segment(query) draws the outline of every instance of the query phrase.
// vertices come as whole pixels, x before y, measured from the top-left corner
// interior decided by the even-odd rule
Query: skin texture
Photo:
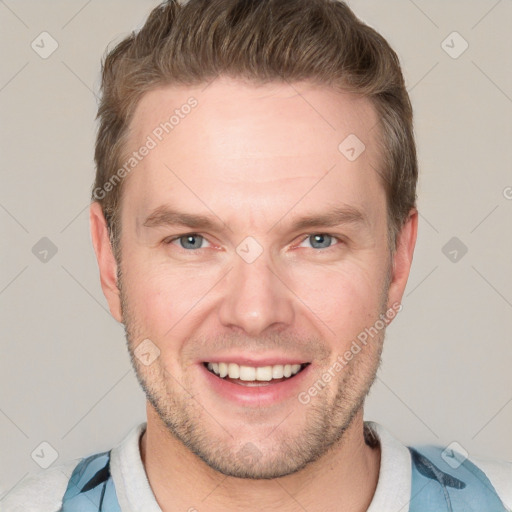
[[[144,95],[135,112],[127,147],[131,152],[140,147],[155,128],[193,95],[199,105],[153,148],[125,180],[121,216],[121,263],[114,259],[100,205],[93,202],[90,212],[92,238],[100,269],[101,284],[113,316],[125,325],[128,346],[136,374],[147,396],[147,430],[141,440],[141,454],[152,489],[163,511],[196,510],[364,511],[370,503],[378,481],[380,449],[366,445],[363,434],[363,403],[378,370],[385,329],[381,329],[339,372],[305,405],[294,396],[270,405],[240,405],[220,396],[207,386],[201,364],[219,355],[290,356],[311,364],[306,384],[299,391],[307,391],[336,361],[364,329],[374,325],[379,315],[400,302],[408,277],[417,234],[417,212],[413,210],[398,237],[397,249],[392,257],[387,244],[386,199],[381,180],[375,170],[379,168],[376,113],[367,99],[306,83],[254,85],[222,77],[207,86],[159,88]],[[219,226],[209,228],[165,225],[146,227],[143,223],[156,208],[166,205],[182,212],[210,216]],[[326,212],[340,206],[356,208],[364,214],[365,222],[349,222],[333,227],[320,224],[297,230],[292,227],[296,219]],[[355,161],[349,161],[337,148],[349,134],[356,134],[367,148]],[[263,253],[250,264],[237,253],[237,246],[249,236],[256,240]],[[148,338],[161,353],[148,367],[133,354],[136,347]],[[239,456],[248,445],[257,456]],[[315,242],[314,234],[329,234],[327,238]],[[186,234],[197,233],[188,246]]]

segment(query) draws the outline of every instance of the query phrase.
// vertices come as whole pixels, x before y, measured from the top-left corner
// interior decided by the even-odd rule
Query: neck
[[[255,480],[227,477],[209,467],[168,432],[149,403],[147,407],[148,417],[147,428],[140,441],[141,456],[152,490],[163,512],[190,510],[201,510],[230,512],[242,509],[248,512],[264,510],[284,512],[336,510],[340,512],[353,512],[366,511],[372,500],[377,484],[380,465],[380,445],[373,448],[365,443],[364,433],[363,412],[361,408],[339,442],[319,459],[298,472],[287,476],[270,480]]]

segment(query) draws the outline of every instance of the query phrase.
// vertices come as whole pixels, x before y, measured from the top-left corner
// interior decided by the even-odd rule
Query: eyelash
[[[312,236],[318,235],[327,236],[338,242],[333,244],[328,247],[320,249],[310,248],[318,252],[326,252],[337,247],[337,246],[345,242],[343,239],[332,234],[325,232],[316,232],[305,235],[300,241],[299,244],[300,245],[305,241]],[[188,236],[199,236],[206,240],[208,240],[204,236],[197,233],[186,233],[170,238],[162,240],[165,245],[171,245],[175,241]],[[178,246],[179,249],[186,252],[194,252],[204,248],[194,249],[187,249]]]

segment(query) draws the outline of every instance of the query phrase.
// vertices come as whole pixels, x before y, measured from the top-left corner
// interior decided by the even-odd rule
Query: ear
[[[392,274],[388,294],[388,308],[392,307],[393,304],[400,303],[402,299],[409,275],[412,263],[414,250],[417,238],[418,216],[418,211],[412,208],[407,219],[399,233],[397,234],[396,249],[392,262]]]
[[[108,233],[106,221],[101,206],[98,202],[93,202],[90,207],[90,227],[92,240],[100,272],[100,280],[103,292],[107,300],[111,314],[118,322],[122,322],[120,294],[117,284],[117,263],[114,257]]]

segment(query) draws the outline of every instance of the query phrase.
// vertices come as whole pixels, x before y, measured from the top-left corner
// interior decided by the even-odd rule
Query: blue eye
[[[332,246],[331,242],[335,242],[336,238],[328,234],[320,233],[316,233],[318,234],[309,235],[302,243],[309,241],[312,248],[317,249],[326,249]]]
[[[165,243],[169,244],[178,241],[181,248],[189,250],[199,249],[202,248],[202,242],[206,240],[203,236],[196,234],[186,234],[172,239]]]

